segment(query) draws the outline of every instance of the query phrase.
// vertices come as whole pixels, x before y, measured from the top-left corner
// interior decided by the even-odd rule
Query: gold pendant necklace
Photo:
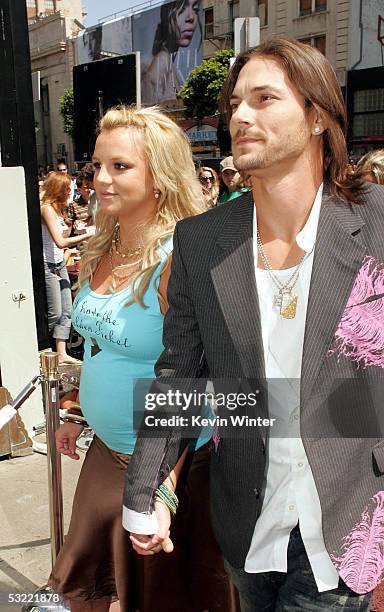
[[[295,268],[293,273],[285,284],[284,284],[278,279],[273,270],[268,259],[258,231],[257,232],[257,246],[264,265],[269,274],[270,278],[278,289],[278,293],[274,295],[273,302],[273,306],[279,309],[281,317],[288,319],[292,319],[296,317],[298,296],[292,292],[293,289],[299,277],[299,273],[303,264],[311,254],[314,247],[312,247],[311,251],[303,255],[303,256]]]
[[[294,318],[296,316],[298,296],[292,293],[292,288],[290,287],[279,289],[279,294],[274,296],[274,306],[280,309],[280,314],[283,318],[290,319]]]

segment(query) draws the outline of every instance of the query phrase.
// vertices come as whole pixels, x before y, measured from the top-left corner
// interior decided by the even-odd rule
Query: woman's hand
[[[155,498],[155,510],[158,526],[157,533],[152,535],[147,535],[131,533],[130,537],[134,550],[139,554],[145,556],[152,555],[162,550],[167,553],[171,553],[174,549],[173,543],[170,537],[171,514],[169,508],[160,500]],[[179,459],[175,467],[164,481],[164,483],[171,491],[175,492],[178,479],[188,451],[188,447],[186,447]]]
[[[76,450],[76,441],[82,432],[84,428],[83,426],[75,423],[66,422],[59,427],[55,434],[56,444],[56,448],[59,453],[69,456],[72,459],[78,460],[80,457]]]
[[[171,553],[174,548],[172,541],[169,537],[170,533],[171,515],[169,509],[162,502],[157,500],[155,503],[155,510],[158,523],[158,530],[156,534],[152,535],[147,535],[131,533],[130,538],[134,549],[139,555],[148,556],[159,552],[162,550],[167,553]]]

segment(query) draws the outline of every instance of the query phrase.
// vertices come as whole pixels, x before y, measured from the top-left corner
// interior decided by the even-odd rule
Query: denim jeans
[[[48,322],[49,330],[55,339],[65,340],[69,339],[71,324],[72,298],[70,283],[65,261],[56,264],[48,262],[44,262],[46,290],[47,294],[48,314]]]
[[[234,568],[226,561],[225,566],[228,573],[240,593],[241,612],[318,612],[322,611],[349,612],[369,612],[370,606],[371,594],[363,595],[358,595],[352,592],[340,578],[337,589],[319,593],[317,588],[300,533],[297,526],[291,533],[288,549],[288,573],[275,572],[255,573],[247,573],[242,569]]]

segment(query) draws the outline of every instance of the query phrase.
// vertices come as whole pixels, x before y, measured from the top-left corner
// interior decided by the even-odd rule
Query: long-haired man
[[[235,168],[250,178],[253,191],[208,213],[180,222],[175,233],[173,263],[168,296],[170,308],[164,324],[164,351],[156,366],[157,375],[166,379],[196,377],[205,363],[212,379],[242,380],[247,388],[261,387],[257,407],[250,403],[238,411],[250,416],[265,412],[277,426],[227,433],[224,426],[215,431],[211,462],[211,502],[214,530],[227,562],[227,569],[239,590],[243,611],[369,610],[371,592],[384,575],[384,446],[380,422],[384,365],[384,190],[348,173],[345,108],[335,73],[326,58],[317,50],[291,39],[271,39],[239,56],[230,73],[222,99],[229,119]],[[182,454],[186,442],[179,429],[172,429],[164,439],[141,437],[127,475],[125,522],[137,550],[145,554],[172,549],[168,536],[168,513],[157,506],[159,529],[152,537],[143,537],[144,530],[135,529],[136,513],[146,513],[156,489]]]

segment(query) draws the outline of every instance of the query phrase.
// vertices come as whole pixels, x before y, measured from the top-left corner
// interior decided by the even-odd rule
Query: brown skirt
[[[171,528],[171,536],[176,549],[170,554],[161,553],[148,557],[139,556],[133,551],[128,534],[122,527],[122,502],[125,474],[130,456],[112,451],[96,436],[87,453],[80,475],[75,494],[69,531],[49,579],[49,585],[68,599],[80,602],[104,599],[108,601],[119,600],[121,612],[239,612],[238,596],[224,570],[223,559],[212,530],[209,509],[209,467],[210,451],[207,444],[191,456],[190,468],[183,470],[178,485],[179,508]]]

